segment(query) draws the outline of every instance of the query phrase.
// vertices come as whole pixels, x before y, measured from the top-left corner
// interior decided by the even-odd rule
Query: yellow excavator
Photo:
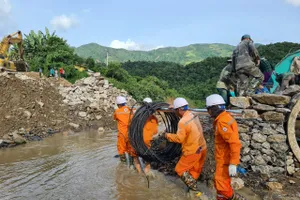
[[[22,72],[29,71],[29,67],[27,63],[24,60],[23,54],[24,56],[23,45],[22,32],[18,31],[3,38],[3,39],[0,44],[0,72],[8,71],[9,72],[14,72],[18,71]],[[19,58],[19,60],[15,61],[10,61],[8,57],[8,52],[11,45],[14,45],[12,44],[17,44],[18,48]]]

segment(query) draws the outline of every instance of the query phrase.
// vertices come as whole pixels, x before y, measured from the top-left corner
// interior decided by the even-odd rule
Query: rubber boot
[[[125,154],[120,154],[119,157],[120,157],[120,161],[124,163],[126,163],[126,158]]]
[[[197,182],[191,175],[187,170],[186,173],[185,171],[181,177],[182,181],[192,190],[196,191],[197,189]]]
[[[232,197],[232,198],[229,199],[231,200],[248,200],[246,198],[241,195],[237,193],[234,193]]]

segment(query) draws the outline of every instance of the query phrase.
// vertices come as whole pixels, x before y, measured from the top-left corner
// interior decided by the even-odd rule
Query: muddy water
[[[113,157],[116,153],[116,133],[108,133],[101,136],[96,133],[91,132],[70,135],[64,134],[57,134],[40,142],[35,142],[18,147],[0,150],[0,200],[17,199],[70,199],[74,200],[89,199],[129,199],[133,200],[138,199],[188,199],[185,194],[183,189],[184,185],[177,177],[167,177],[155,170],[156,179],[150,181],[150,187],[148,190],[146,180],[143,175],[139,175],[133,170],[127,169],[125,165],[119,163],[118,159]]]

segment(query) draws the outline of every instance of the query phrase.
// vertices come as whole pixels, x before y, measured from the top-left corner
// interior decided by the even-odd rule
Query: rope
[[[156,112],[161,116],[162,116],[163,122],[166,128],[166,132],[171,133],[177,133],[177,127],[179,119],[174,112],[165,112],[161,113],[158,111],[162,108],[169,107],[169,104],[165,103],[160,103],[154,102],[152,103],[142,103],[142,105],[135,113],[131,121],[129,129],[129,140],[133,148],[139,156],[143,158],[146,162],[152,162],[152,161],[165,163],[170,161],[174,159],[180,155],[181,151],[181,145],[179,144],[169,142],[164,138],[160,138],[156,140],[152,141],[150,149],[145,144],[143,138],[143,129],[146,122],[148,118]]]

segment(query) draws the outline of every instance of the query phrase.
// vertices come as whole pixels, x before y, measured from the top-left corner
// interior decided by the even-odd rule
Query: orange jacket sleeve
[[[168,141],[176,143],[184,143],[182,142],[186,139],[187,133],[187,129],[186,131],[187,127],[183,122],[179,122],[178,127],[177,133],[175,134],[166,134],[166,137]]]
[[[218,129],[220,134],[224,140],[226,142],[229,144],[230,152],[230,164],[238,165],[240,162],[240,154],[241,144],[239,138],[238,132],[233,131],[233,129],[225,122],[220,122],[222,123],[218,123]]]

